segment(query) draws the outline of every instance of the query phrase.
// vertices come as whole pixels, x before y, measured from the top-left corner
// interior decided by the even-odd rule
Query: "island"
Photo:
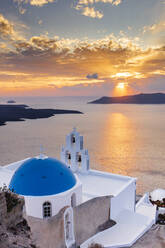
[[[116,97],[111,97],[105,96],[90,102],[87,103],[90,104],[165,104],[165,94],[163,93],[152,93],[148,94],[141,94],[131,95]]]
[[[0,105],[0,126],[4,125],[7,123],[5,122],[18,121],[25,121],[25,119],[31,119],[48,118],[58,114],[83,114],[82,112],[74,110],[53,109],[37,109],[31,108],[27,105],[20,104],[20,105],[1,104]]]
[[[17,102],[14,100],[8,100],[7,103],[11,104],[12,103],[13,104]]]

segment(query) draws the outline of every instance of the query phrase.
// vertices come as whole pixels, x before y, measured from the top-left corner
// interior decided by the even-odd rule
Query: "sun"
[[[115,85],[113,93],[115,97],[116,96],[122,96],[127,95],[129,90],[128,83],[126,82],[119,82]]]
[[[122,83],[118,83],[116,87],[119,89],[124,89],[125,87],[125,83],[121,82]]]

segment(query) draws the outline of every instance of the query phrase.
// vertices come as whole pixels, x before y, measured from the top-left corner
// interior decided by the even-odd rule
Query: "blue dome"
[[[53,158],[45,158],[43,159],[33,158],[24,162],[15,172],[10,182],[9,189],[14,192],[21,195],[32,196],[41,196],[52,195],[64,192],[72,188],[76,183],[76,178],[72,172],[65,164],[58,160]]]

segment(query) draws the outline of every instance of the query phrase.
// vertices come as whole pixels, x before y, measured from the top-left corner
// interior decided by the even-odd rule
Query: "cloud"
[[[10,21],[7,19],[1,14],[0,15],[0,38],[4,40],[12,41],[21,40],[23,39],[23,37],[20,33],[20,31],[18,31],[18,28],[26,28],[26,26],[22,24],[19,23],[15,24],[15,23]],[[15,27],[15,26],[17,25],[17,31]]]
[[[98,79],[98,74],[96,73],[92,74],[89,74],[85,77],[88,79]]]
[[[1,13],[0,15],[0,38],[5,39],[11,39],[16,36],[16,32],[14,30],[13,24],[6,19]]]
[[[103,17],[103,13],[99,11],[94,9],[95,8],[89,7],[86,7],[82,8],[82,13],[81,11],[82,15],[90,17],[95,18],[101,19]]]
[[[23,15],[27,10],[25,6],[25,5],[30,4],[32,6],[41,7],[47,4],[52,3],[57,1],[55,0],[12,0],[18,4],[18,7],[19,13]]]
[[[0,49],[6,49],[7,47],[6,43],[2,42],[0,42]]]
[[[100,2],[103,3],[109,3],[113,5],[117,5],[116,6],[122,3],[122,0],[79,0],[78,3],[78,5],[92,5]]]
[[[143,27],[143,33],[149,32],[154,33],[158,33],[164,31],[165,31],[165,21],[162,21],[158,23],[152,25],[146,26]]]
[[[18,3],[19,4],[29,4],[33,6],[38,6],[40,7],[49,3],[52,3],[57,1],[55,0],[13,0],[13,1]],[[120,2],[121,4],[123,0],[79,0],[78,3],[78,4],[82,5],[86,5],[93,4],[100,2],[105,3],[109,3],[113,5],[117,5],[116,6],[120,4]]]
[[[24,13],[25,15],[26,10],[22,5],[18,3],[18,7],[19,13],[23,15]]]
[[[39,21],[38,21],[39,26],[40,25],[44,22],[40,19]]]
[[[101,19],[103,17],[103,13],[99,10],[96,10],[94,6],[95,4],[100,3],[106,4],[110,4],[114,6],[117,6],[122,3],[123,0],[78,0],[78,1],[76,0],[75,6],[74,8],[79,11],[81,11],[81,14],[88,17]],[[28,4],[29,4],[32,6],[41,7],[47,4],[52,3],[58,1],[56,0],[12,0],[18,4],[18,9],[20,13],[20,14],[24,14],[26,11],[25,5]]]
[[[145,83],[152,79],[152,85],[158,79],[165,77],[165,48],[162,46],[158,47],[142,48],[140,38],[136,37],[132,38],[127,36],[122,32],[117,36],[111,34],[101,39],[94,40],[85,38],[83,40],[75,39],[66,39],[57,37],[51,38],[47,36],[33,36],[28,39],[17,39],[17,35],[15,35],[15,25],[3,18],[2,19],[5,24],[1,26],[1,35],[6,39],[12,40],[8,46],[5,42],[0,43],[0,91],[4,94],[7,92],[34,92],[51,93],[52,88],[57,93],[62,94],[62,92],[71,92],[70,89],[75,87],[75,95],[79,90],[92,92],[92,89],[96,89],[97,92],[103,92],[114,87],[114,85],[122,80],[127,81],[128,85],[132,85],[136,82],[137,87],[142,88],[141,84],[145,85]],[[83,75],[87,75],[85,79]],[[161,80],[161,85],[164,83]]]
[[[14,0],[15,3],[16,1],[19,5],[24,4],[29,4],[33,6],[39,6],[40,7],[46,4],[51,3],[56,1],[54,0]]]
[[[42,6],[49,3],[55,2],[55,0],[30,0],[30,4],[36,6]]]
[[[91,17],[92,18],[96,18],[100,19],[103,18],[104,15],[103,14],[100,10],[95,10],[95,8],[93,6],[98,3],[108,3],[112,5],[116,6],[122,3],[122,0],[79,0],[78,3],[76,3],[75,9],[81,11],[81,14],[85,16]]]
[[[96,18],[101,19],[103,17],[103,13],[100,11],[94,9],[96,8],[87,6],[84,5],[88,5],[88,3],[92,4],[96,2],[98,2],[98,0],[97,1],[89,0],[80,0],[78,4],[76,5],[75,9],[80,10],[81,10],[82,15],[87,16],[92,18]],[[23,4],[31,4],[29,5],[34,6],[41,7],[49,3],[52,3],[57,1],[55,0],[15,0],[13,1],[18,3],[18,8],[20,13],[23,14],[27,11],[26,10],[23,6]],[[101,2],[112,2],[115,6],[115,3],[119,2],[120,0],[104,0]]]

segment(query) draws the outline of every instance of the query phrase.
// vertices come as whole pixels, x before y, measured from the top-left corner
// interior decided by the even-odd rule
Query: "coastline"
[[[25,121],[27,119],[34,119],[49,118],[58,114],[83,114],[82,112],[75,110],[56,109],[39,109],[31,108],[27,105],[16,105],[4,104],[0,104],[0,126],[2,126],[6,125],[7,122]]]

